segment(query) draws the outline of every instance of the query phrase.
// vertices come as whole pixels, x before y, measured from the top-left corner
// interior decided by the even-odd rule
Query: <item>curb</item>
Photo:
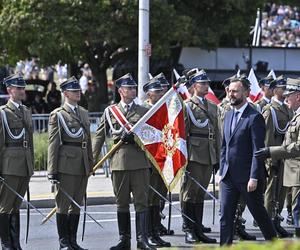
[[[87,198],[87,205],[90,206],[101,205],[105,205],[116,204],[114,196],[105,196],[103,197],[91,197]],[[51,208],[55,207],[55,200],[53,199],[37,199],[29,201],[33,204],[32,205],[38,208]],[[176,202],[179,201],[179,195],[178,193],[174,193],[173,195],[172,193],[172,201]],[[26,209],[27,207],[26,203],[24,201],[21,206],[21,209]],[[212,198],[208,195],[206,193],[205,198],[205,200],[212,200]],[[216,190],[216,195],[218,198],[218,190]],[[213,195],[213,192],[209,191],[211,192],[209,193]]]

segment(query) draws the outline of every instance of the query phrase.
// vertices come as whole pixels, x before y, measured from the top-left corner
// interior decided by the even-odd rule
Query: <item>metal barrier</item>
[[[48,129],[49,118],[50,114],[34,114],[32,115],[33,127],[33,131],[36,136],[40,136],[37,134],[40,134],[47,133]],[[101,116],[102,116],[102,112],[90,112],[89,114],[90,126],[90,131],[92,135],[95,133],[99,125]],[[47,165],[47,152],[39,152],[38,161],[38,165],[41,166],[41,165],[46,166],[42,169],[36,169],[35,175],[45,175],[45,171],[44,171]],[[101,171],[108,177],[110,172],[109,165],[109,160],[106,160],[102,167],[102,170],[100,169],[95,173],[100,173]],[[105,155],[107,153],[108,149],[107,144],[105,143],[102,148],[100,155],[101,157]],[[40,139],[45,140],[45,137]],[[35,142],[40,144],[40,141]],[[43,150],[48,150],[44,147],[45,149]]]

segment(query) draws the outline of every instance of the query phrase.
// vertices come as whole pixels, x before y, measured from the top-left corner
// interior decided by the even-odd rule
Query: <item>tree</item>
[[[18,60],[34,56],[38,57],[41,63],[47,65],[56,63],[59,59],[73,66],[80,60],[88,62],[97,81],[100,85],[101,93],[100,92],[101,103],[107,103],[107,86],[106,71],[108,67],[113,65],[122,56],[130,57],[132,61],[137,61],[138,31],[138,0],[92,0],[88,1],[76,0],[61,0],[51,1],[29,0],[25,1],[3,0],[0,4],[2,6],[0,16],[0,45],[7,55],[6,60],[10,63],[14,63]],[[190,18],[176,13],[174,6],[160,0],[152,0],[150,8],[151,42],[153,46],[153,57],[165,57],[169,56],[169,46],[172,41],[189,41],[188,32],[190,28]]]
[[[214,49],[220,46],[243,46],[247,43],[249,38],[250,26],[253,26],[255,22],[257,8],[262,6],[268,1],[264,0],[224,0],[202,1],[176,0],[169,0],[169,3],[173,4],[176,10],[181,12],[183,15],[187,15],[192,18],[192,29],[190,32],[194,34],[194,35],[189,45],[192,45],[208,49]]]

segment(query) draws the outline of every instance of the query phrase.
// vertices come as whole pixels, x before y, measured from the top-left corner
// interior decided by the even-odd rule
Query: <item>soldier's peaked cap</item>
[[[299,92],[300,90],[300,78],[295,79],[293,78],[287,78],[286,91],[285,89],[284,95],[288,95],[293,93],[297,91]]]
[[[272,81],[271,82],[269,88],[273,88],[272,89],[277,87],[281,88],[285,88],[286,87],[287,79],[282,75],[278,77]]]
[[[130,73],[127,73],[127,74],[119,78],[115,81],[115,84],[117,88],[124,87],[136,87],[137,85],[132,76]]]
[[[149,91],[156,91],[163,90],[163,86],[162,86],[160,81],[154,77],[143,86],[143,90],[146,94]]]
[[[224,87],[228,87],[230,84],[231,80],[238,77],[236,73],[235,75],[232,76],[227,78],[224,80],[223,80],[222,84]]]
[[[23,88],[26,86],[26,83],[22,76],[19,74],[14,74],[9,76],[5,78],[4,77],[3,84],[7,85],[5,86],[7,87],[11,86]]]
[[[195,83],[211,82],[209,81],[211,81],[208,77],[205,71],[203,69],[197,72],[193,75],[190,77],[190,81],[192,85]]]
[[[164,87],[168,87],[170,84],[167,80],[164,74],[162,73],[159,74],[154,77],[154,78],[158,80],[159,81],[160,81],[161,86]]]
[[[67,90],[68,91],[76,91],[81,90],[80,84],[79,83],[77,79],[73,76],[72,77],[68,79],[60,84],[60,88],[62,92]]]
[[[274,79],[272,75],[265,77],[259,80],[259,84],[263,86],[269,87],[271,83]]]

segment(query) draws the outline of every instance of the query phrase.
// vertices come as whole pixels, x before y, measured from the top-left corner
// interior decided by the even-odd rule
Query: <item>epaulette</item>
[[[50,117],[51,116],[65,109],[62,108],[64,107],[59,107],[55,109],[50,113]]]
[[[266,111],[269,111],[271,108],[271,104],[270,103],[266,105],[265,105],[262,110],[262,113]]]

